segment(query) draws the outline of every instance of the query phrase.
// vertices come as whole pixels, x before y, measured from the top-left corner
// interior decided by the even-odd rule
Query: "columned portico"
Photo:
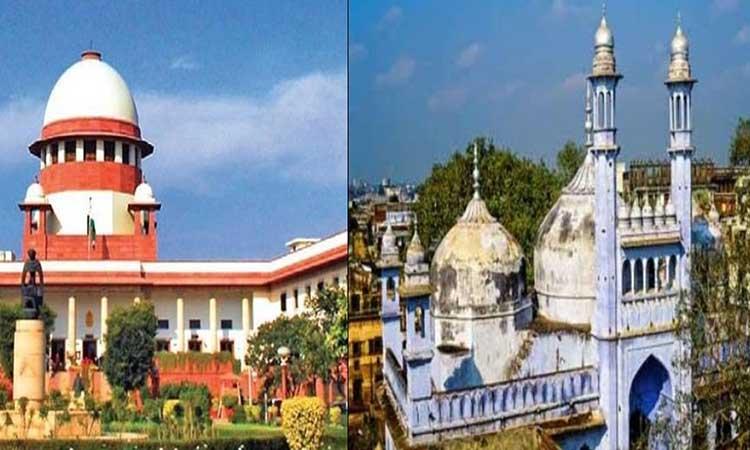
[[[176,301],[176,316],[177,314],[176,323],[176,327],[177,341],[176,352],[182,352],[186,351],[185,346],[185,335],[184,312],[184,302],[182,297],[178,297]]]
[[[105,352],[106,348],[107,321],[108,317],[108,299],[106,296],[102,296],[100,302],[100,328],[101,332],[99,349],[98,356],[101,356]]]
[[[66,359],[65,364],[67,368],[70,364],[70,359],[76,356],[76,331],[77,327],[76,316],[76,298],[72,295],[68,300],[68,314],[66,342]]]
[[[208,352],[213,353],[218,351],[217,340],[217,302],[215,297],[211,297],[209,301],[209,329]]]
[[[247,341],[250,337],[251,329],[251,314],[250,310],[251,304],[249,298],[243,296],[242,301],[242,328],[243,332],[242,334],[244,342],[241,348],[246,348]],[[242,368],[246,368],[245,357],[240,358]]]

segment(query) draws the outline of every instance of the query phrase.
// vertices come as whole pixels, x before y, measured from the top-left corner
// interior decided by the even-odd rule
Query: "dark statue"
[[[21,281],[21,290],[23,314],[25,319],[38,319],[43,302],[43,293],[44,279],[42,267],[40,261],[36,259],[36,252],[33,248],[28,250],[28,258],[24,263]]]

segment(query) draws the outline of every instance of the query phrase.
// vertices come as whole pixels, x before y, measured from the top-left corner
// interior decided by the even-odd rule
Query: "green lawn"
[[[249,423],[239,424],[223,423],[214,425],[215,436],[221,438],[238,438],[249,437],[263,439],[279,437],[283,437],[283,433],[281,428],[277,426],[263,424]],[[324,450],[343,450],[347,448],[347,431],[345,425],[327,425],[325,433],[325,439]],[[116,423],[110,423],[105,427],[105,431],[112,433],[120,431],[127,432],[143,433],[155,437],[158,429],[158,425],[146,422],[129,422],[124,424]],[[342,422],[346,423],[345,416]]]

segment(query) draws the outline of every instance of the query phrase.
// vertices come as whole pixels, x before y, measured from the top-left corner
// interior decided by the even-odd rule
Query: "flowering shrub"
[[[333,407],[329,409],[329,420],[331,424],[335,425],[339,425],[341,421],[342,413],[341,408],[339,407]]]
[[[247,419],[249,422],[260,423],[262,418],[261,415],[262,410],[260,405],[256,405],[252,404],[253,405],[245,405],[244,408]]]
[[[288,444],[291,450],[313,450],[322,448],[323,437],[326,421],[326,408],[322,401],[316,397],[295,397],[284,401],[281,408],[282,420],[282,428]]]

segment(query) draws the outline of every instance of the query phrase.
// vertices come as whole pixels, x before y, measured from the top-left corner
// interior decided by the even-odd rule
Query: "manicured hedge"
[[[0,450],[135,450],[193,450],[197,448],[215,450],[275,450],[288,450],[288,446],[283,438],[262,440],[244,439],[199,439],[191,441],[183,441],[177,442],[149,440],[128,442],[122,441],[101,441],[67,440],[43,441],[39,440],[17,441],[0,441]]]

